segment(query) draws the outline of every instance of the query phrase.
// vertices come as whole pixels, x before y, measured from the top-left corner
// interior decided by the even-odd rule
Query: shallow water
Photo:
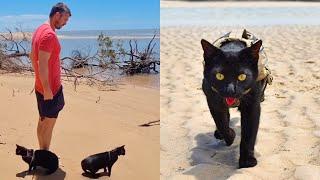
[[[90,50],[90,54],[94,54],[97,50],[98,44],[97,39],[99,34],[103,33],[108,36],[114,41],[114,46],[119,40],[122,44],[124,49],[128,51],[130,50],[129,40],[137,40],[138,48],[141,52],[145,48],[146,48],[148,44],[152,38],[155,32],[157,35],[153,42],[156,43],[154,50],[156,57],[159,57],[160,49],[159,30],[149,29],[142,29],[140,30],[101,30],[79,31],[64,31],[58,32],[60,42],[62,49],[61,53],[61,57],[67,56],[71,55],[72,50],[82,50],[86,52]]]
[[[277,25],[320,25],[320,7],[258,7],[254,8],[242,7],[228,7],[224,8],[218,7],[220,8],[161,8],[161,27],[180,26],[208,26],[206,25],[215,26],[254,26]]]

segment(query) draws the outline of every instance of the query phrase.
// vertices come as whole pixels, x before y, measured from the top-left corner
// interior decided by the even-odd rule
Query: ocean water
[[[97,42],[98,35],[102,33],[111,38],[114,42],[114,44],[120,40],[124,48],[128,53],[130,50],[129,40],[136,40],[137,42],[139,51],[143,51],[148,45],[150,41],[156,33],[156,36],[152,43],[152,46],[155,42],[155,46],[153,50],[155,59],[160,60],[160,44],[159,29],[141,29],[139,30],[101,30],[79,31],[57,31],[61,47],[61,52],[60,57],[62,58],[67,56],[71,56],[73,50],[80,50],[84,52],[88,53],[92,55],[97,52],[98,44],[98,40]],[[120,76],[120,72],[110,71],[108,74],[117,79],[119,78],[126,83],[160,89],[160,74],[140,75],[136,75],[128,77],[121,75]],[[119,59],[118,61],[129,60],[127,55],[126,58]],[[160,66],[157,66],[156,70],[160,71]],[[132,43],[133,47],[134,45],[133,41]]]
[[[97,51],[98,45],[97,39],[99,34],[103,33],[105,35],[111,37],[114,42],[121,41],[124,49],[128,51],[130,50],[129,41],[132,40],[137,40],[138,47],[139,51],[145,49],[155,33],[157,35],[152,43],[157,43],[153,49],[155,57],[159,59],[160,55],[160,46],[159,29],[142,29],[140,30],[100,30],[78,31],[57,31],[59,38],[61,46],[61,57],[70,56],[73,50],[81,50],[86,52],[90,52],[90,54],[94,54]]]
[[[161,27],[180,26],[249,26],[283,25],[320,25],[320,7],[257,7],[253,8],[245,7],[230,7],[222,8],[161,8]]]

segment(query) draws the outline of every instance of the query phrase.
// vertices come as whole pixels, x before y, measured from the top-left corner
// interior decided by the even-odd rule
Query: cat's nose
[[[228,94],[234,95],[235,93],[235,88],[234,84],[230,83],[231,84],[228,84],[226,89]]]

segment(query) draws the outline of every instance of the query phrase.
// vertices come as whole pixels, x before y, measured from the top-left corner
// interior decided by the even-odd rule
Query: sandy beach
[[[201,26],[161,27],[161,58],[160,105],[161,109],[160,172],[160,179],[195,179],[199,180],[226,179],[296,179],[315,180],[320,178],[320,83],[320,57],[319,53],[320,45],[320,26],[291,25],[285,26],[245,27],[251,32],[262,39],[269,59],[268,64],[272,71],[274,78],[273,84],[266,89],[266,100],[261,104],[262,108],[259,131],[255,148],[255,152],[258,162],[257,167],[245,169],[237,169],[238,165],[240,137],[240,115],[235,108],[231,110],[231,126],[236,132],[237,136],[232,146],[228,147],[221,141],[214,138],[213,133],[215,129],[215,125],[208,108],[201,86],[203,75],[202,57],[203,53],[200,42],[202,38],[212,41],[229,31],[234,27]],[[174,6],[185,7],[190,3],[184,2],[172,2]],[[206,2],[207,7],[214,6],[214,4]],[[161,2],[167,6],[171,2]]]
[[[120,157],[113,167],[111,178],[104,176],[99,179],[159,179],[159,151],[160,147],[159,142],[160,137],[159,132],[159,124],[147,127],[138,126],[153,121],[157,121],[160,119],[159,104],[159,89],[136,85],[132,82],[128,83],[123,82],[118,86],[117,91],[99,91],[98,88],[81,85],[77,87],[77,91],[74,92],[73,83],[63,81],[66,105],[64,109],[60,114],[53,132],[53,137],[50,149],[58,155],[60,163],[60,168],[54,174],[45,177],[28,175],[23,179],[89,179],[83,176],[80,164],[81,160],[89,155],[110,150],[121,145],[125,145],[126,155]],[[0,106],[1,111],[0,132],[0,152],[1,162],[0,166],[1,174],[1,179],[17,179],[21,178],[25,175],[24,171],[28,168],[27,164],[22,161],[21,157],[15,155],[15,143],[30,148],[37,148],[36,128],[38,117],[35,94],[31,92],[33,88],[33,77],[29,75],[19,75],[15,74],[3,75],[0,75],[0,97],[1,101]]]

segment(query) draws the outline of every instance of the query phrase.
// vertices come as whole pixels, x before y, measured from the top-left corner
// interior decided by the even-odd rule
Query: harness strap
[[[111,160],[111,156],[109,151],[108,153],[108,157],[110,161]]]
[[[214,92],[218,93],[217,89],[215,89],[212,85],[211,88]]]
[[[248,94],[251,90],[251,88],[248,89],[242,93],[243,95]]]
[[[245,95],[248,94],[251,90],[251,88],[250,88],[246,90],[241,94]],[[211,85],[211,89],[215,92],[218,93],[218,90],[212,86]]]

